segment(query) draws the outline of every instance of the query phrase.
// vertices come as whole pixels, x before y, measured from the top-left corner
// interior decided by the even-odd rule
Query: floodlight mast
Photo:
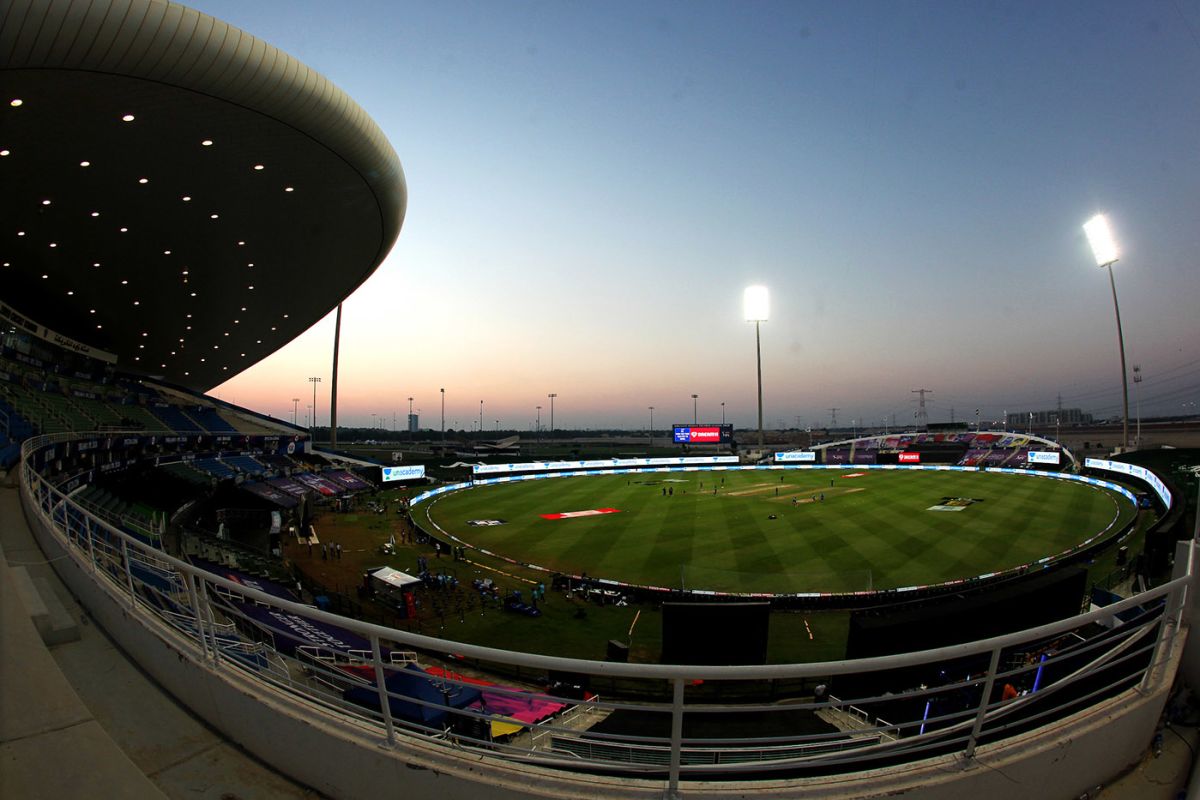
[[[767,288],[763,286],[752,286],[746,288],[744,292],[744,319],[755,322],[756,338],[757,384],[758,418],[758,445],[761,450],[765,445],[763,422],[761,348],[760,323],[769,319],[769,296]]]
[[[1083,226],[1097,264],[1100,268],[1107,268],[1110,281],[1117,327],[1123,394],[1123,426],[1122,449],[1129,449],[1129,419],[1128,382],[1123,334],[1112,266],[1119,258],[1119,251],[1107,219],[1103,214],[1097,214]]]

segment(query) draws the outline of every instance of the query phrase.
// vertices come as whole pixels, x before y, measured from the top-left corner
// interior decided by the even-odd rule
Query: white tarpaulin
[[[373,578],[377,579],[396,588],[402,588],[408,585],[413,584],[420,583],[419,579],[409,575],[407,573],[393,569],[389,567],[384,567],[371,574]]]

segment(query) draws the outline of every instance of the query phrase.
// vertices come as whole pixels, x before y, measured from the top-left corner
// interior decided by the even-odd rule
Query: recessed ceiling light
[[[42,206],[47,206],[51,204],[52,201],[48,199],[44,199],[42,202]]]
[[[239,246],[243,246],[245,245],[245,241],[238,241],[237,244]]]
[[[49,275],[47,274],[43,274],[42,277],[42,279],[48,279],[49,277]]]
[[[23,101],[19,98],[15,98],[10,101],[10,105],[13,107],[19,107],[23,105]]]
[[[164,250],[164,255],[171,255],[172,251],[170,250]]]
[[[233,321],[235,325],[240,323],[240,320],[235,319],[234,321]],[[228,335],[227,333],[226,335]]]
[[[73,290],[70,290],[66,292],[68,296],[73,296],[74,294]]]
[[[2,157],[10,155],[11,150],[5,149],[0,149],[0,157]]]
[[[96,211],[91,212],[91,217],[96,217],[100,216],[100,212]]]
[[[192,198],[190,197],[192,196],[182,196],[182,201],[186,202],[190,202]]]
[[[145,345],[139,345],[139,349],[145,349]]]
[[[219,347],[218,345],[214,345],[213,348],[215,350],[219,349]]]
[[[148,182],[148,178],[143,177],[138,180],[139,185],[140,184],[147,184]]]
[[[124,280],[122,280],[121,283],[122,285],[126,285],[128,284],[128,280],[126,279]]]
[[[283,318],[286,319],[290,316],[289,315],[285,313],[284,315],[283,313]]]
[[[189,294],[191,297],[195,297],[198,295],[194,292],[193,292]]]
[[[97,268],[101,266],[100,262],[95,262],[92,264],[93,268]]]
[[[84,160],[79,163],[79,166],[84,167],[88,167],[91,165],[91,161]]]
[[[118,230],[123,233],[128,232],[128,228],[126,227],[122,227]]]
[[[210,139],[206,139],[201,142],[202,146],[212,146],[214,141]]]
[[[102,329],[102,324],[97,324],[96,328],[98,329]]]
[[[189,271],[185,269],[184,271],[183,269],[181,274],[185,276],[189,274]]]
[[[256,340],[256,344],[261,344],[262,342],[262,340],[260,339],[258,340]]]
[[[245,307],[241,307],[240,311],[244,312],[248,309]]]
[[[148,336],[148,332],[142,332],[141,336],[146,337]]]
[[[272,326],[271,329],[273,332],[277,330],[278,329],[274,326]]]
[[[245,353],[241,353],[240,356],[244,358],[246,354]]]
[[[294,187],[288,186],[289,187],[285,187],[284,191],[289,193],[294,192]]]
[[[219,215],[216,213],[214,213],[210,215],[210,218],[215,220],[219,218]]]
[[[190,372],[185,371],[184,375],[187,376],[191,375],[190,374]]]
[[[50,248],[56,248],[57,246],[57,244],[53,242],[49,243],[49,245]]]
[[[134,121],[135,117],[133,114],[126,114],[122,117],[122,121],[126,122],[130,122]]]
[[[254,286],[253,285],[249,285],[248,288],[248,290],[253,290],[254,288]]]
[[[228,337],[230,335],[229,332],[224,332],[224,336]]]
[[[190,331],[192,328],[193,327],[189,325],[185,327],[185,331],[186,330]]]
[[[17,234],[18,237],[22,237],[25,236],[25,232],[23,231],[18,231]]]
[[[264,169],[264,165],[260,164],[255,164],[257,165],[254,165],[253,169],[257,171],[260,171]]]
[[[94,308],[89,310],[89,313],[94,314],[96,313],[96,308],[95,310]]]
[[[3,262],[2,266],[4,267],[8,267],[10,266],[10,262]]]
[[[133,303],[134,306],[138,306],[140,305],[140,301],[135,300]]]
[[[206,361],[206,359],[202,357],[200,360],[202,363]]]

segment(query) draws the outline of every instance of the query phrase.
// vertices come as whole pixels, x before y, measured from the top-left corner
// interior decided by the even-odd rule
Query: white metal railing
[[[77,505],[34,470],[34,451],[63,437],[48,436],[25,443],[20,481],[25,507],[107,591],[129,605],[129,624],[142,624],[185,639],[194,655],[219,670],[237,670],[278,688],[357,725],[394,746],[402,737],[415,737],[469,753],[577,771],[592,770],[662,778],[672,796],[683,779],[746,778],[809,768],[855,770],[880,762],[951,752],[971,758],[979,744],[1025,731],[1132,688],[1147,690],[1170,680],[1162,666],[1171,658],[1193,569],[1190,557],[1182,577],[1097,611],[1012,634],[922,652],[849,661],[741,666],[699,666],[614,663],[538,655],[443,640],[345,618],[249,588],[153,549]],[[472,681],[420,675],[411,668],[411,651],[433,658],[452,652],[486,670],[518,671],[540,677],[545,689],[487,688],[494,701],[519,702],[556,712],[545,719],[522,723],[468,699],[480,690]],[[573,674],[603,693],[581,702],[548,682],[550,674]],[[811,723],[822,708],[856,717],[856,730],[844,731]],[[760,701],[758,691],[769,679],[798,687],[787,703]],[[1080,635],[1092,623],[1135,609],[1136,617],[1104,633]],[[685,729],[684,721],[755,721],[750,728],[714,723],[715,735]],[[813,699],[811,689],[819,683],[844,685],[837,698]],[[949,666],[957,670],[955,679],[926,680]],[[265,624],[258,608],[289,624]],[[578,715],[594,717],[591,729],[582,729]]]

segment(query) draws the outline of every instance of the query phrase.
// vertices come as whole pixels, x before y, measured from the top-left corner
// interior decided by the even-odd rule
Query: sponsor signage
[[[1170,492],[1162,481],[1152,472],[1138,465],[1101,459],[1085,458],[1085,468],[1103,470],[1121,473],[1136,478],[1145,482],[1151,486],[1162,501],[1168,510],[1172,504]]]
[[[402,480],[424,479],[425,475],[425,466],[421,464],[419,465],[391,466],[381,467],[383,482],[388,482]]]
[[[777,452],[774,456],[776,462],[804,462],[811,463],[816,461],[816,453],[813,451],[790,451],[788,452]]]
[[[611,508],[596,509],[539,515],[544,519],[551,520],[556,520],[586,517],[616,513],[619,513],[619,509]]]
[[[712,465],[723,464],[737,464],[738,456],[700,456],[698,457],[669,457],[610,459],[579,461],[564,461],[530,462],[503,464],[485,464],[473,465],[471,472],[475,475],[570,469],[601,469],[639,467]]]
[[[906,463],[911,463],[913,464],[920,463],[920,452],[905,451],[898,454],[898,462],[903,464]]]
[[[728,443],[732,441],[732,425],[687,425],[675,424],[673,428],[673,439],[675,443],[690,444],[715,444]]]
[[[1060,465],[1060,453],[1056,451],[1028,451],[1028,463],[1036,463]]]

